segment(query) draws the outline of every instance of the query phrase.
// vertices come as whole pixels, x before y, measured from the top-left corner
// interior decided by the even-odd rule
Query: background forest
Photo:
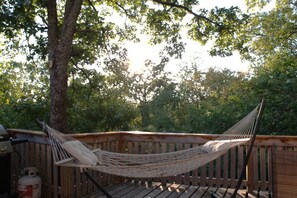
[[[246,72],[237,72],[226,69],[219,69],[212,67],[206,70],[195,59],[180,65],[179,75],[173,75],[164,69],[170,58],[182,58],[183,48],[175,42],[176,36],[167,36],[165,40],[170,44],[165,47],[167,53],[157,62],[147,59],[143,73],[132,73],[129,69],[129,63],[125,49],[108,40],[116,34],[110,25],[102,25],[101,30],[109,31],[110,38],[104,37],[107,41],[96,41],[97,37],[91,33],[87,35],[89,43],[81,42],[80,38],[85,36],[76,30],[72,47],[72,52],[67,73],[67,104],[68,132],[91,132],[96,131],[133,130],[169,132],[207,133],[222,133],[250,111],[259,103],[262,98],[266,98],[266,106],[262,120],[260,134],[266,134],[293,135],[297,134],[297,39],[297,1],[278,1],[273,8],[268,11],[246,13],[237,18],[229,25],[229,29],[236,31],[236,36],[231,38],[223,33],[211,35],[212,27],[207,31],[203,32],[216,38],[216,42],[212,51],[211,55],[227,56],[236,50],[240,52],[242,59],[250,61],[250,70]],[[0,50],[2,58],[0,64],[0,123],[9,128],[38,129],[34,121],[37,117],[50,121],[50,79],[48,59],[46,57],[46,37],[35,33],[43,28],[30,23],[29,20],[18,16],[17,20],[28,21],[26,33],[19,30],[25,27],[13,27],[14,15],[26,11],[26,4],[18,2],[12,5],[7,1],[2,2],[11,9],[1,6],[0,25]],[[268,1],[249,1],[248,5],[251,10],[256,8],[261,10]],[[225,12],[215,12],[216,16],[226,18],[227,14],[233,17],[241,10]],[[85,16],[99,10],[91,6],[85,5],[82,10]],[[94,50],[93,45],[102,45],[100,49],[107,43],[112,43],[104,53]],[[19,62],[14,59],[19,53],[26,54],[27,62]],[[42,9],[37,9],[41,1],[37,1],[35,15],[42,16]],[[125,29],[127,38],[135,39],[132,32]],[[197,42],[203,43],[207,41],[196,37]],[[31,38],[32,34],[36,36],[33,44]],[[88,19],[81,16],[80,22]],[[237,28],[240,23],[242,28]],[[30,18],[30,12],[26,16]]]

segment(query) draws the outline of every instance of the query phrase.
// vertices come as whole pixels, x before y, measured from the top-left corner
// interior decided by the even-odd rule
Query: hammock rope
[[[61,166],[76,167],[90,169],[125,177],[145,178],[173,176],[191,171],[206,164],[211,161],[219,157],[225,153],[231,148],[248,142],[255,132],[255,125],[259,112],[260,103],[255,109],[224,133],[214,140],[209,141],[203,145],[198,146],[191,148],[172,152],[153,154],[138,154],[120,153],[112,152],[94,148],[75,139],[69,135],[60,132],[48,126],[46,123],[42,122],[43,131],[45,131],[49,137],[51,148],[52,146],[53,158],[55,164]]]

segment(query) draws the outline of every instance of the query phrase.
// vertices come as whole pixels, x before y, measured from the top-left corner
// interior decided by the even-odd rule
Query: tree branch
[[[76,24],[78,16],[80,13],[82,2],[84,0],[67,0],[66,2],[64,16],[64,21],[61,30],[61,35],[63,35],[62,41],[61,41],[63,44],[64,45],[70,46],[72,43],[74,33],[75,27],[76,29]]]
[[[37,15],[42,19],[43,23],[47,24],[45,25],[48,26],[48,23],[44,16],[43,16],[40,14]]]
[[[187,7],[182,5],[177,4],[169,2],[165,2],[161,0],[152,0],[152,1],[160,4],[165,5],[172,7],[174,7],[182,9],[191,14],[195,16],[196,18],[205,20],[206,21],[210,23],[220,27],[221,29],[222,27],[223,26],[218,23],[202,15],[200,15],[196,13]]]
[[[126,9],[121,5],[117,2],[115,2],[116,5],[123,10],[128,17],[133,17],[133,15],[130,15]]]
[[[89,99],[90,97],[94,87],[91,79],[87,73],[86,73],[84,69],[79,67],[74,61],[75,60],[70,59],[72,60],[70,60],[73,65],[77,70],[81,71],[83,75],[87,78],[90,86],[90,91],[89,89],[88,97],[87,97],[89,101]]]
[[[94,11],[98,13],[98,12],[95,7],[91,1],[92,0],[87,0],[89,4],[93,9]]]

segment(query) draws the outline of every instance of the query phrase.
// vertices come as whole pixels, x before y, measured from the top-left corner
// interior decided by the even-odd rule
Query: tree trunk
[[[69,59],[68,60],[67,54],[63,53],[61,54],[56,54],[56,62],[55,60],[52,67],[50,70],[50,95],[51,99],[50,118],[50,123],[53,128],[62,132],[67,132],[67,71]],[[64,56],[64,61],[63,59]]]
[[[82,4],[82,0],[67,0],[65,6],[64,20],[63,20],[61,29],[59,30],[58,26],[57,9],[57,5],[55,0],[50,0],[52,1],[48,1],[47,9],[48,13],[48,44],[49,58],[50,80],[50,95],[51,99],[50,118],[50,123],[53,128],[62,132],[67,132],[67,97],[68,65],[70,60],[71,48],[73,37],[75,31],[76,23]]]

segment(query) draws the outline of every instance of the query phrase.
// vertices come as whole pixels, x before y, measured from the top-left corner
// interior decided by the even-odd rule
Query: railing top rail
[[[168,142],[187,143],[200,144],[212,139],[217,138],[221,134],[212,134],[184,133],[154,132],[132,131],[114,131],[110,132],[100,132],[88,133],[68,134],[80,140],[88,142],[116,141],[152,141]],[[255,145],[266,146],[266,145],[281,146],[297,146],[297,136],[291,136],[261,135],[257,135]],[[13,136],[25,136],[29,139],[44,138],[46,137],[45,133],[38,131],[19,129],[8,129],[9,133]]]

